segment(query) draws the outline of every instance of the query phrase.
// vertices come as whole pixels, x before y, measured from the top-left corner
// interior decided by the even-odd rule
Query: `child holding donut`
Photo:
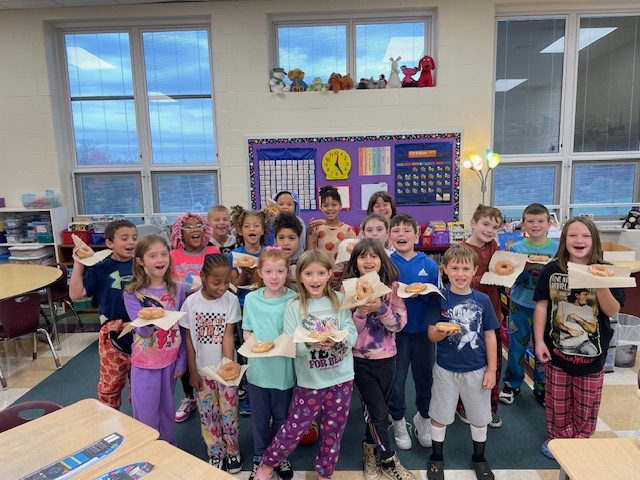
[[[286,419],[263,454],[262,461],[255,475],[255,480],[270,480],[275,467],[279,466],[293,451],[318,414],[322,411],[319,444],[319,451],[315,461],[315,470],[319,480],[327,480],[332,476],[339,456],[341,439],[347,422],[352,394],[354,378],[352,348],[358,336],[350,312],[346,310],[339,310],[344,296],[330,289],[332,261],[324,250],[317,249],[305,252],[298,258],[296,276],[298,287],[298,296],[285,307],[283,332],[292,336],[297,327],[301,326],[310,332],[317,331],[327,332],[346,330],[348,334],[344,340],[337,342],[330,338],[310,343],[297,343],[294,364],[296,376],[292,406]]]
[[[364,238],[357,243],[345,268],[343,278],[359,277],[370,272],[378,272],[381,282],[391,288],[391,293],[374,299],[363,305],[352,309],[353,320],[359,335],[352,351],[354,361],[355,383],[358,389],[365,414],[365,438],[362,444],[363,451],[364,479],[378,478],[383,472],[388,478],[402,478],[406,480],[416,478],[400,462],[396,453],[392,450],[387,428],[392,424],[389,420],[388,402],[392,392],[397,352],[395,335],[406,325],[407,319],[404,302],[397,294],[399,272],[378,240],[371,238]]]
[[[462,398],[468,416],[473,444],[472,466],[478,479],[494,479],[493,474],[484,454],[487,438],[487,425],[492,419],[490,399],[492,387],[497,383],[496,369],[497,343],[495,330],[500,327],[489,298],[486,294],[472,289],[471,284],[477,268],[478,258],[474,250],[460,243],[451,247],[445,252],[443,261],[450,284],[442,293],[444,298],[438,297],[440,308],[440,318],[430,320],[428,331],[429,339],[437,343],[437,360],[433,372],[432,396],[429,411],[431,422],[432,452],[427,465],[427,480],[444,480],[444,460],[443,449],[447,426],[455,420],[458,398]],[[440,321],[459,325],[459,331],[440,327]]]
[[[507,367],[503,378],[504,386],[499,395],[499,400],[506,404],[512,404],[516,396],[520,395],[520,388],[525,376],[524,367],[524,357],[527,347],[532,342],[533,324],[533,314],[535,306],[533,296],[542,265],[533,262],[534,256],[540,256],[550,259],[554,257],[558,248],[558,240],[546,238],[550,225],[550,215],[548,210],[545,206],[538,203],[532,203],[524,209],[521,223],[523,231],[528,237],[511,245],[509,250],[515,252],[529,255],[531,261],[526,263],[525,269],[518,277],[510,292],[511,304],[509,318],[509,338]],[[544,405],[544,378],[543,365],[537,361],[533,373],[534,384],[533,395],[540,403]]]
[[[265,450],[287,417],[295,383],[293,359],[281,356],[248,358],[247,387],[252,405],[251,417],[254,448],[253,467],[250,479],[254,477]],[[283,333],[283,317],[286,305],[296,296],[295,292],[287,287],[289,280],[289,253],[280,247],[266,247],[259,258],[256,270],[260,288],[246,295],[243,316],[243,333],[245,342],[253,333],[259,342],[272,342]],[[291,480],[294,473],[288,458],[284,458],[276,470],[281,480]],[[292,213],[279,214],[278,218],[288,214],[301,227]]]
[[[332,288],[337,289],[340,287],[340,280],[342,275],[343,263],[335,264],[335,260],[337,256],[339,244],[345,239],[356,238],[356,233],[353,227],[343,222],[339,218],[339,213],[342,207],[341,197],[337,189],[332,186],[324,186],[319,189],[321,206],[321,210],[325,217],[325,220],[310,220],[308,228],[306,246],[307,250],[318,248],[325,250],[328,254],[334,264],[332,269],[333,275],[331,284]]]
[[[299,247],[300,243],[303,238],[303,230],[298,218],[295,214],[287,212],[283,212],[276,217],[273,224],[275,239],[275,245],[282,248],[289,260],[290,264],[289,270],[290,288],[295,289],[295,265],[297,257],[295,257]]]
[[[473,289],[488,295],[499,323],[502,323],[503,317],[498,290],[498,286],[481,284],[480,281],[484,273],[488,271],[491,258],[499,248],[496,239],[498,232],[504,221],[502,214],[499,209],[489,206],[479,205],[474,213],[470,224],[472,231],[472,235],[462,243],[475,251],[478,257],[477,269],[470,284]],[[503,423],[498,414],[499,396],[500,389],[497,382],[493,388],[491,394],[492,419],[488,426],[498,429]],[[496,333],[497,339],[496,378],[500,378],[502,370],[502,344],[499,329]],[[461,421],[468,423],[463,403],[459,400],[457,414]]]
[[[533,298],[537,302],[533,314],[536,358],[545,364],[546,390],[545,398],[548,438],[541,446],[542,453],[549,458],[554,458],[548,448],[548,440],[556,438],[588,438],[595,432],[601,399],[604,375],[604,365],[608,347],[613,334],[609,318],[617,315],[625,300],[624,290],[615,288],[598,288],[568,289],[568,262],[585,265],[604,264],[599,234],[595,223],[586,217],[575,217],[568,220],[563,227],[556,258],[542,268]]]
[[[160,434],[159,438],[175,445],[174,396],[176,380],[186,371],[186,352],[180,327],[177,322],[166,331],[152,324],[142,327],[136,327],[131,356],[131,401],[134,418],[158,430]],[[134,319],[138,317],[138,312],[145,307],[160,307],[168,311],[179,311],[185,298],[185,292],[182,284],[173,280],[171,274],[171,258],[169,252],[169,247],[164,238],[154,234],[143,237],[138,241],[134,255],[133,277],[124,294],[124,302],[130,318]]]
[[[180,324],[185,330],[185,340],[190,376],[190,383],[196,393],[196,400],[200,417],[201,432],[206,445],[210,464],[222,470],[237,474],[242,468],[239,443],[238,404],[237,387],[225,385],[201,376],[199,372],[202,367],[219,365],[223,357],[233,361],[235,352],[234,330],[241,317],[240,306],[237,297],[228,290],[231,279],[231,264],[225,254],[207,254],[200,275],[204,287],[187,298],[181,309],[186,315],[180,320]]]
[[[416,293],[410,298],[405,299],[407,314],[407,323],[401,331],[396,333],[397,356],[396,361],[396,373],[392,395],[389,404],[389,411],[391,415],[395,442],[399,449],[411,449],[412,441],[407,429],[405,418],[406,409],[405,392],[406,380],[410,365],[415,387],[415,405],[417,411],[413,418],[416,435],[420,444],[426,448],[431,447],[430,425],[428,412],[431,396],[432,374],[436,348],[426,335],[430,319],[439,317],[439,306],[435,295],[420,295]],[[390,259],[400,272],[399,281],[408,285],[414,283],[431,284],[441,288],[442,284],[438,265],[424,253],[415,251],[415,246],[419,233],[419,228],[415,218],[405,214],[398,214],[390,220],[390,239],[395,251],[390,255]]]

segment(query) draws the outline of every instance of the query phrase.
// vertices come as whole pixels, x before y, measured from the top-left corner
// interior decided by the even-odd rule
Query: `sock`
[[[486,444],[486,440],[485,442],[481,442],[473,441],[473,450],[474,452],[472,456],[472,462],[476,463],[477,462],[486,462],[486,457],[485,459],[484,453]]]
[[[487,426],[481,427],[477,427],[473,425],[470,425],[471,435],[473,441],[476,442],[486,442],[487,438]]]
[[[446,433],[446,425],[442,427],[438,427],[433,424],[433,421],[431,424],[431,433],[432,441],[443,442],[444,442]]]
[[[433,461],[443,461],[444,459],[443,452],[443,448],[444,442],[440,442],[432,440],[432,453],[429,459]]]

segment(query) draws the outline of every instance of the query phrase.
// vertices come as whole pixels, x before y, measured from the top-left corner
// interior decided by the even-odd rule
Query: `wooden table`
[[[159,434],[156,430],[94,399],[85,399],[67,407],[9,430],[0,434],[0,477],[10,479],[18,479],[52,463],[62,459],[115,432],[125,437],[122,444],[109,455],[97,463],[114,460],[136,448],[157,439]]]
[[[548,445],[550,450],[560,465],[560,480],[598,480],[607,479],[624,480],[636,478],[640,478],[640,443],[634,438],[592,438],[588,439],[555,439],[550,441]]]
[[[200,459],[163,441],[153,441],[145,444],[118,457],[101,462],[80,473],[72,478],[80,480],[84,479],[92,480],[109,472],[128,465],[140,462],[148,462],[154,465],[153,470],[145,476],[143,480],[165,480],[190,478],[195,479],[222,480],[232,480],[237,478],[212,466]]]

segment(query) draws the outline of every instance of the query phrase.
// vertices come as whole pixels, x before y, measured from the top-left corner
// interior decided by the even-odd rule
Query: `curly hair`
[[[187,212],[177,218],[173,225],[171,233],[171,245],[173,249],[184,249],[185,246],[183,238],[183,233],[182,229],[184,225],[189,218],[195,218],[204,225],[204,234],[202,240],[202,245],[203,247],[207,245],[212,237],[213,231],[207,220],[197,213]]]
[[[265,245],[265,237],[268,227],[267,215],[262,211],[248,210],[239,205],[236,205],[231,208],[231,226],[236,232],[236,237],[240,246],[245,244],[244,238],[242,236],[242,226],[247,216],[254,216],[258,218],[262,225],[263,233],[260,239],[260,244]]]

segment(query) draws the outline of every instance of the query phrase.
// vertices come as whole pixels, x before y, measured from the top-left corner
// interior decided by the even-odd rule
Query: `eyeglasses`
[[[184,231],[201,230],[205,229],[203,224],[198,224],[196,225],[186,225],[182,227],[183,232]]]

